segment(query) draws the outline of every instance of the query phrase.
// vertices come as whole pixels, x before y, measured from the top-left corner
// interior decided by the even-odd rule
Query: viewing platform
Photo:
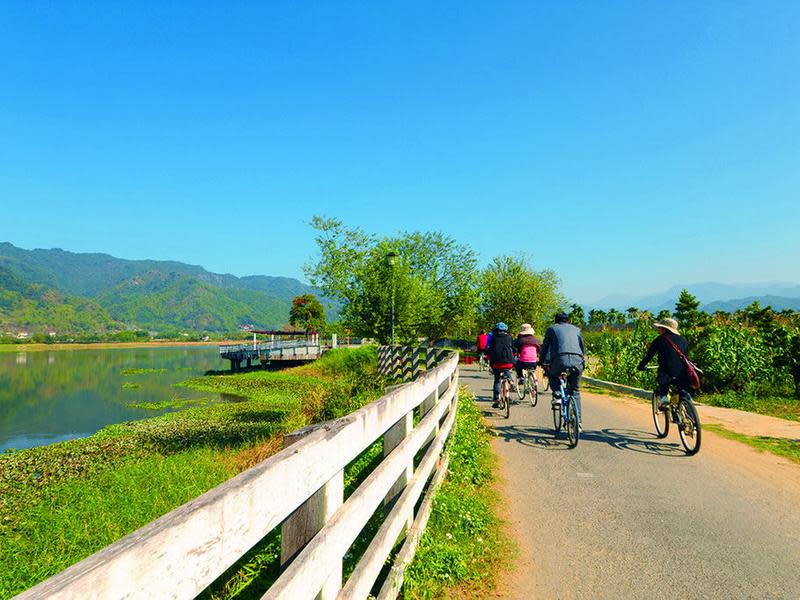
[[[323,346],[320,340],[319,334],[305,331],[274,331],[252,330],[254,338],[252,343],[248,343],[221,345],[219,349],[221,359],[230,360],[230,371],[238,371],[243,365],[248,368],[257,363],[264,365],[280,362],[307,362],[315,360],[320,357],[325,350],[336,346],[336,339],[334,335],[329,345]],[[270,335],[270,341],[257,341],[256,334]],[[287,336],[293,339],[274,339]]]

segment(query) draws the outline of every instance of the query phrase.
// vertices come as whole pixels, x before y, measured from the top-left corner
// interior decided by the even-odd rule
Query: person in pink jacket
[[[519,382],[522,383],[522,373],[523,369],[527,369],[531,371],[535,370],[538,362],[541,343],[535,336],[535,332],[532,326],[526,323],[522,325],[519,333],[513,344],[514,351],[517,357],[517,361],[515,367]]]

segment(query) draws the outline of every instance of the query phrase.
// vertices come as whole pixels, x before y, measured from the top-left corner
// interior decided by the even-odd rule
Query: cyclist
[[[493,329],[491,338],[487,349],[487,353],[494,376],[493,397],[493,408],[499,408],[500,380],[502,374],[513,369],[513,364],[514,358],[513,354],[512,339],[508,331],[508,326],[503,322],[498,322]]]
[[[489,341],[489,337],[485,330],[481,329],[477,337],[476,342],[476,347],[478,358],[481,354],[485,354],[487,346]]]
[[[567,380],[567,392],[572,394],[576,401],[579,430],[582,430],[582,412],[579,388],[580,378],[585,366],[585,352],[584,343],[580,329],[569,323],[569,316],[563,312],[559,312],[555,317],[555,323],[546,330],[540,353],[540,359],[550,382],[550,386],[553,391],[553,405],[557,406],[561,404],[560,391],[560,374],[566,371],[568,375]]]
[[[657,322],[653,325],[659,332],[659,336],[654,339],[638,366],[638,370],[645,370],[646,366],[657,353],[658,357],[657,390],[660,397],[660,407],[665,408],[669,402],[668,394],[670,385],[674,383],[683,389],[688,389],[689,385],[686,374],[686,368],[682,359],[676,348],[686,356],[688,352],[688,344],[686,339],[680,335],[678,328],[678,321],[672,318],[666,318],[661,322]]]
[[[513,344],[514,351],[517,356],[517,361],[515,367],[518,379],[518,385],[523,385],[523,369],[528,369],[532,374],[537,366],[538,359],[538,355],[541,343],[535,336],[535,329],[529,324],[525,323],[521,327],[519,334]]]

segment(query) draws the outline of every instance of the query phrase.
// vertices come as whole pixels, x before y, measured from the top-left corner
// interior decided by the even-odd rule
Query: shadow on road
[[[687,456],[679,444],[659,441],[655,434],[641,431],[608,428],[600,430],[584,430],[580,438],[580,444],[591,443],[605,443],[617,449],[664,456],[679,457]],[[539,449],[554,450],[561,450],[568,449],[566,435],[563,430],[556,434],[552,428],[547,427],[508,425],[495,425],[494,429],[499,437],[507,442],[514,442]]]

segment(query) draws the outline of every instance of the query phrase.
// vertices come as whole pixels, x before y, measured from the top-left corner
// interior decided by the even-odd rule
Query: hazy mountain
[[[9,243],[0,243],[0,324],[38,331],[46,329],[60,332],[97,331],[123,327],[156,330],[172,328],[212,331],[233,330],[246,323],[261,327],[277,327],[287,322],[292,298],[307,293],[319,295],[319,290],[292,278],[257,275],[245,277],[212,273],[202,267],[173,261],[129,260],[98,253],[75,253],[57,249],[24,250]],[[323,300],[329,313],[335,313],[336,306]],[[50,292],[45,303],[40,301],[44,291]]]
[[[605,310],[612,308],[623,309],[633,306],[653,312],[657,312],[663,309],[673,310],[682,290],[686,289],[700,300],[702,306],[717,302],[737,301],[749,298],[757,298],[769,296],[784,298],[800,298],[800,284],[783,282],[769,283],[745,283],[727,284],[715,282],[702,283],[675,285],[662,292],[646,295],[638,296],[611,295],[589,304],[589,308],[599,308]]]
[[[702,310],[711,313],[718,311],[733,312],[749,306],[756,300],[763,307],[770,306],[776,311],[787,310],[785,309],[800,311],[800,298],[793,298],[769,295],[763,296],[755,296],[725,301],[716,301],[701,306]]]

